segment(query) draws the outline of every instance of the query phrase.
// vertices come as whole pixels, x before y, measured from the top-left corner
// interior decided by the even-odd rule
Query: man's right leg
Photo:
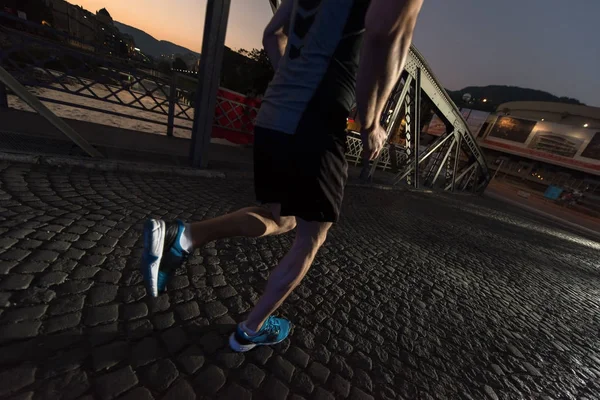
[[[278,235],[293,230],[296,226],[296,218],[291,216],[280,216],[281,209],[281,205],[277,204],[270,204],[265,207],[249,207],[227,214],[214,218],[190,224],[191,232],[191,236],[194,248],[198,248],[212,241],[225,238],[238,237],[260,237],[272,235]]]
[[[290,325],[288,320],[272,317],[274,312],[300,283],[308,271],[319,249],[325,241],[332,222],[308,222],[298,218],[297,225],[296,237],[290,250],[271,273],[264,293],[261,297],[244,322],[240,323],[234,334],[230,338],[230,346],[235,351],[242,352],[250,350],[258,345],[271,345],[282,341],[289,335]]]
[[[154,298],[165,289],[167,284],[174,272],[196,248],[200,247],[213,240],[240,236],[247,237],[259,237],[282,234],[294,229],[296,225],[296,218],[291,216],[280,217],[280,204],[271,204],[266,207],[249,207],[211,219],[190,224],[185,224],[181,221],[167,222],[160,220],[151,219],[146,222],[144,229],[144,250],[142,256],[142,271],[149,292]]]

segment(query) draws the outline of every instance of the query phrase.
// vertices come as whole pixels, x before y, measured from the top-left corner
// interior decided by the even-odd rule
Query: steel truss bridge
[[[197,82],[191,84],[181,73],[168,77],[116,59],[85,53],[73,48],[24,33],[0,27],[0,107],[6,107],[6,86],[88,154],[94,157],[103,157],[99,152],[41,102],[66,105],[147,122],[163,124],[169,136],[173,135],[173,128],[192,130],[192,140],[190,156],[193,166],[206,167],[208,158],[208,144],[213,126],[245,133],[250,131],[257,109],[224,97],[218,86],[229,10],[230,0],[209,0],[207,6],[201,64]],[[382,120],[390,136],[404,120],[405,145],[401,147],[390,144],[381,153],[378,159],[363,168],[367,180],[382,176],[388,184],[407,184],[416,188],[427,187],[447,190],[481,192],[488,184],[490,176],[483,154],[463,117],[416,48],[412,47],[405,68],[388,101]],[[428,145],[421,146],[421,118],[425,97],[433,107],[434,112],[445,122],[446,132]],[[349,132],[347,158],[356,164],[361,163],[362,143],[358,134]],[[24,86],[42,87],[46,90],[77,97],[67,103],[52,97],[34,96]],[[90,99],[119,107],[118,111],[109,111],[104,106],[88,105]],[[131,82],[123,86],[115,84],[125,74]],[[268,0],[274,13],[281,0]],[[196,100],[193,106],[182,98],[191,94]],[[53,65],[62,64],[58,71],[48,66],[49,59]],[[83,105],[77,98],[89,101]],[[90,67],[95,72],[90,76]]]
[[[490,180],[490,174],[482,152],[462,115],[415,46],[411,46],[405,69],[390,98],[382,118],[389,137],[404,118],[406,122],[405,134],[406,138],[405,147],[400,149],[390,144],[371,165],[368,174],[369,179],[373,177],[378,168],[386,170],[395,165],[398,172],[388,181],[392,184],[397,184],[403,181],[416,188],[423,187],[441,188],[452,191],[457,190],[483,191]],[[421,129],[422,96],[426,96],[432,104],[437,115],[445,122],[446,132],[424,150],[420,147]],[[351,134],[348,138],[348,157],[358,163],[362,153],[362,145],[359,135]],[[279,6],[282,0],[268,0],[274,13]]]

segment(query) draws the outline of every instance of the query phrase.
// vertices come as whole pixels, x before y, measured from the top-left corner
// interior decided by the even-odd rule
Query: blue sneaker
[[[178,220],[166,223],[161,220],[150,219],[145,222],[143,235],[144,239],[144,246],[141,269],[147,289],[151,296],[155,297],[166,290],[166,286],[172,277],[176,269],[183,264],[189,255],[189,252],[183,249],[180,243],[184,228],[183,222]]]
[[[281,318],[270,316],[263,325],[256,335],[250,336],[241,329],[241,324],[238,324],[235,332],[231,334],[229,341],[230,346],[233,351],[240,352],[246,352],[257,346],[266,345],[273,345],[281,342],[287,338],[290,332],[291,324],[288,320]]]

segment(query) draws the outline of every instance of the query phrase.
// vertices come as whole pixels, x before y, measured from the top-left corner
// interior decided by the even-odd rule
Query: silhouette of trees
[[[169,62],[162,60],[160,61],[159,61],[157,66],[157,70],[165,74],[169,74],[171,71],[171,65]]]
[[[110,14],[106,8],[103,8],[98,11],[98,14],[103,15],[107,17],[112,19],[111,15]]]
[[[188,69],[187,65],[180,57],[176,57],[172,65],[173,67],[173,69],[177,69],[186,70]]]
[[[261,49],[255,49],[249,50],[241,49],[236,52],[226,46],[223,60],[223,64],[221,72],[221,86],[241,93],[253,97],[262,96],[274,75],[274,71],[268,58],[265,51]]]

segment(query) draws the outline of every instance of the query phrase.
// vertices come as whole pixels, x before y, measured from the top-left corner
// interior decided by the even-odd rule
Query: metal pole
[[[174,71],[172,71],[172,75],[171,80],[169,97],[168,120],[167,132],[167,136],[173,137],[175,104],[177,100],[177,77]]]
[[[8,108],[8,103],[6,86],[1,82],[0,83],[0,109],[4,109]]]
[[[477,178],[479,175],[480,166],[479,165],[475,168],[474,175],[475,175],[474,178],[475,178],[472,186],[472,193],[475,193],[477,188]]]
[[[220,74],[224,50],[225,37],[231,0],[208,0],[207,4],[202,51],[198,78],[199,76],[193,128],[190,158],[194,167],[205,168],[208,164],[208,154],[216,104],[216,97],[220,81]]]
[[[275,13],[281,2],[280,0],[269,0],[270,5],[273,13]]]
[[[441,172],[447,165],[446,165],[454,146],[456,142],[456,138],[453,134],[452,136],[448,136],[453,138],[439,167],[435,175],[431,185],[433,187],[435,187],[435,184]]]
[[[452,138],[452,142],[451,147],[454,142],[454,135],[448,135],[442,140],[438,143],[434,145],[431,149],[429,149],[425,155],[419,159],[419,164],[429,157],[445,143],[448,139]],[[400,172],[392,178],[391,183],[393,185],[405,178],[413,171],[414,165],[410,164],[408,168]]]
[[[57,116],[42,103],[37,97],[33,95],[10,74],[5,69],[0,66],[0,80],[15,94],[46,119],[72,141],[89,155],[93,157],[103,158],[103,155],[65,122]]]
[[[454,175],[453,178],[453,182],[444,189],[447,190],[452,189],[453,192],[454,190],[452,186],[457,182],[460,182],[461,180],[467,173],[472,172],[475,167],[479,164],[475,161],[475,162],[465,169],[463,171],[459,176],[454,179]]]
[[[414,163],[415,167],[414,172],[414,186],[417,190],[419,187],[419,179],[420,175],[419,170],[419,152],[420,138],[421,128],[420,124],[421,118],[421,69],[417,67],[416,72],[415,87],[414,104],[415,102],[414,111],[414,131]]]
[[[455,133],[456,137],[456,150],[453,170],[451,186],[450,188],[452,192],[454,192],[456,180],[456,174],[457,174],[460,155],[461,144],[462,140],[462,136],[460,132],[456,131]]]
[[[491,180],[494,180],[497,174],[500,170],[505,160],[503,159],[502,159],[500,164],[496,170]]]
[[[413,79],[411,75],[407,75],[401,92],[395,104],[394,111],[391,116],[390,121],[386,128],[387,133],[386,144],[389,142],[391,134],[396,127],[396,123],[402,123],[398,119],[401,109],[405,108],[405,99],[410,89]],[[375,172],[379,162],[381,158],[381,151],[378,156],[373,162],[370,168],[369,177],[373,176]],[[401,76],[397,84],[399,84],[402,78]],[[395,158],[395,153],[393,155]]]

